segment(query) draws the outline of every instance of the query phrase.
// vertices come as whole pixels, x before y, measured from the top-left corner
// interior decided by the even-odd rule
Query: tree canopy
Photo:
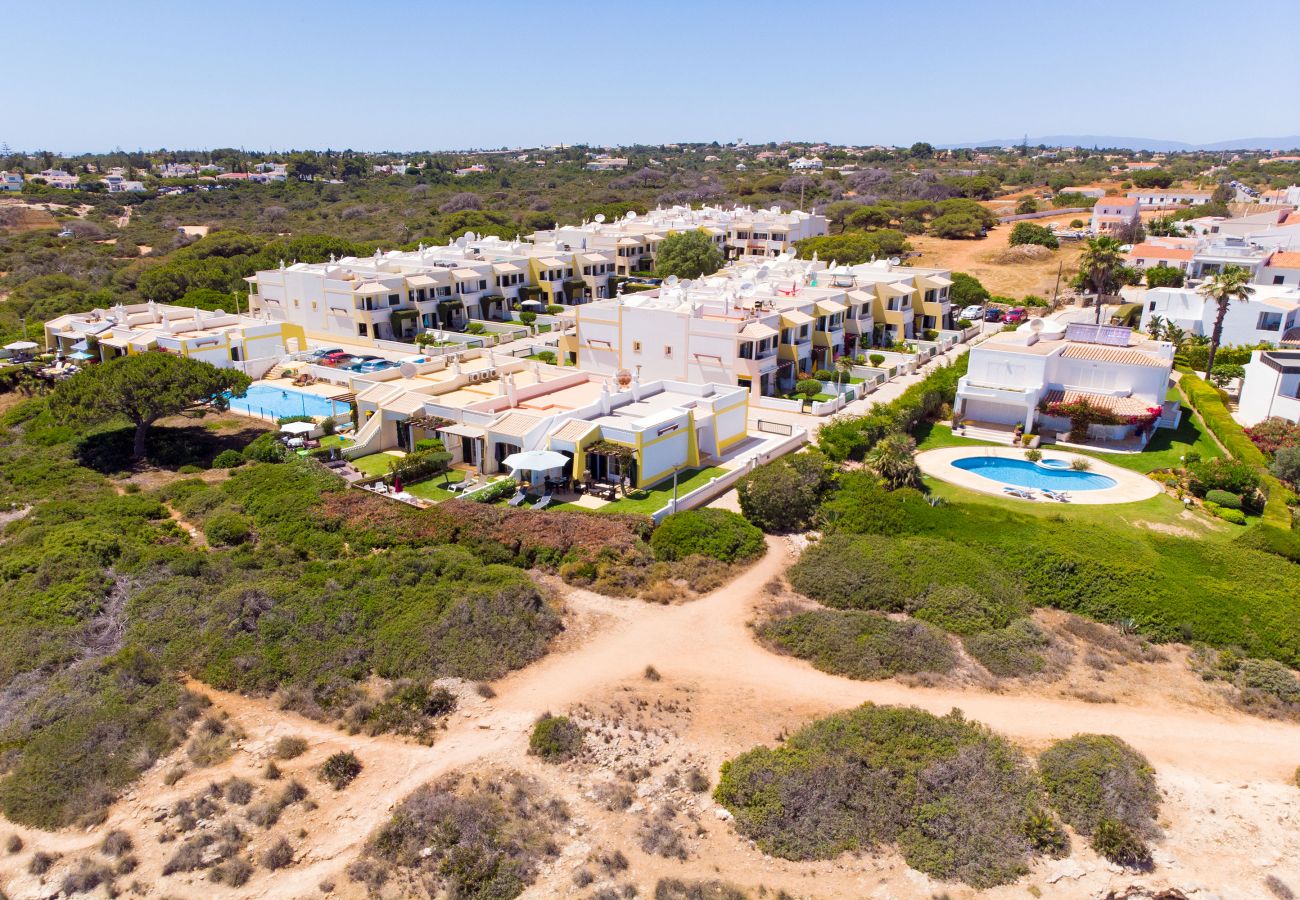
[[[207,411],[227,409],[230,395],[242,395],[252,381],[246,374],[232,369],[222,369],[194,359],[158,352],[147,352],[119,358],[85,369],[58,385],[50,399],[51,412],[59,420],[68,424],[93,425],[124,418],[136,427],[132,456],[137,459],[144,457],[149,429],[159,418],[186,413],[204,415]]]
[[[697,278],[715,273],[723,266],[723,256],[705,232],[693,230],[667,236],[659,245],[655,274],[659,277],[674,275],[680,278]]]

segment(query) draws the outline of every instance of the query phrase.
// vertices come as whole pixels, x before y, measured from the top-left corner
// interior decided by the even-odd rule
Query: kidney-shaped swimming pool
[[[1051,461],[1054,465],[1044,465],[1021,459],[1010,459],[993,456],[980,455],[962,458],[952,461],[953,466],[991,480],[1016,487],[1064,491],[1076,491],[1099,490],[1115,487],[1118,481],[1108,476],[1091,472],[1062,468],[1059,461]]]

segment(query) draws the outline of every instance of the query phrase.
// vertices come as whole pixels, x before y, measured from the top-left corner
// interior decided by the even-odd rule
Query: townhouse
[[[0,191],[7,192],[21,192],[24,182],[24,178],[23,173],[19,172],[0,171]]]
[[[1239,345],[1278,344],[1284,333],[1300,324],[1300,289],[1286,285],[1256,285],[1250,297],[1243,301],[1231,301],[1225,314],[1221,342],[1225,345]],[[1158,288],[1146,290],[1142,296],[1143,310],[1139,328],[1149,332],[1151,319],[1157,316],[1163,321],[1177,326],[1191,336],[1208,336],[1212,334],[1217,311],[1217,304],[1203,296],[1194,288]]]
[[[617,275],[627,276],[636,271],[650,271],[654,268],[659,246],[666,236],[691,230],[703,231],[727,259],[752,256],[773,258],[791,251],[796,241],[827,234],[828,225],[824,215],[800,210],[785,212],[778,207],[759,209],[744,207],[728,210],[707,206],[698,209],[679,205],[652,210],[643,216],[633,212],[614,222],[608,222],[601,216],[577,226],[561,226],[534,233],[529,239],[535,242],[564,242],[575,246],[610,249],[616,252]]]
[[[1143,209],[1155,208],[1201,206],[1210,202],[1213,196],[1213,192],[1155,188],[1128,191],[1126,196],[1130,199],[1135,199]]]
[[[1132,423],[1099,428],[1094,436],[1114,440],[1127,439],[1140,424],[1162,414],[1173,364],[1174,348],[1171,343],[1152,341],[1128,328],[1062,322],[1051,319],[1033,319],[1011,332],[1000,333],[970,349],[967,374],[959,380],[954,408],[954,418],[972,423],[1022,427],[1026,433],[1048,428],[1061,433],[1069,432],[1070,422],[1048,412],[1053,404],[1084,401]]]
[[[799,378],[821,369],[833,369],[839,356],[857,354],[874,345],[890,346],[928,331],[951,327],[950,280],[947,270],[906,268],[884,261],[852,267],[828,267],[818,260],[800,261],[785,253],[775,260],[735,265],[714,276],[688,283],[669,278],[661,288],[582,306],[572,311],[574,329],[560,338],[560,351],[568,362],[584,369],[601,373],[638,372],[643,377],[739,385],[766,396],[790,389]]]
[[[60,316],[45,323],[45,346],[65,355],[86,354],[75,358],[96,358],[101,361],[153,350],[200,360],[221,368],[237,368],[255,378],[260,377],[287,354],[307,350],[307,342],[303,327],[288,322],[274,322],[248,316],[147,302]]]
[[[1128,266],[1140,270],[1160,266],[1178,269],[1186,275],[1190,272],[1198,241],[1190,238],[1152,237],[1142,243],[1134,245],[1126,254],[1125,261]]]
[[[570,458],[562,472],[567,478],[585,475],[600,480],[628,479],[634,487],[649,487],[680,469],[716,459],[747,436],[748,392],[735,386],[641,379],[632,375],[613,378],[480,351],[469,351],[452,358],[437,358],[353,380],[360,426],[348,455],[357,456],[393,447],[408,449],[422,438],[440,438],[457,463],[488,474],[504,471],[502,460],[515,453],[545,448]]]
[[[1128,197],[1105,196],[1099,199],[1093,207],[1090,228],[1094,234],[1108,234],[1121,237],[1135,229],[1140,223],[1140,206],[1138,200]]]
[[[352,340],[408,340],[424,330],[461,329],[471,319],[505,321],[513,308],[576,304],[609,295],[608,279],[614,270],[614,254],[594,250],[578,251],[560,244],[525,244],[469,234],[444,247],[420,247],[416,251],[380,253],[369,259],[346,258],[315,264],[298,263],[258,272],[246,279],[250,287],[249,304],[253,314],[301,325],[310,335]]]
[[[1267,285],[1300,287],[1300,251],[1282,251],[1278,250],[1271,253],[1263,263],[1255,279],[1257,283]]]

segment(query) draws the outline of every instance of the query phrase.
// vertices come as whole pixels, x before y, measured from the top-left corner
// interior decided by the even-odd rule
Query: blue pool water
[[[316,416],[346,416],[349,411],[349,404],[337,402],[313,393],[255,383],[248,390],[246,396],[232,399],[230,405],[232,410],[249,415],[271,418],[301,415]]]
[[[971,456],[953,461],[954,466],[992,480],[1017,487],[1061,491],[1076,491],[1099,490],[1114,487],[1117,483],[1114,479],[1104,475],[1083,471],[1076,471],[1062,467],[1059,461],[1050,461],[1040,464],[1021,459],[1007,459],[990,456]]]

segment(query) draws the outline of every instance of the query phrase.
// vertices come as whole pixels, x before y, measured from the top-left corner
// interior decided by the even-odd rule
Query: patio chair
[[[1041,493],[1049,499],[1060,502],[1070,502],[1070,497],[1068,492],[1058,491],[1047,489],[1041,489]]]
[[[541,497],[537,502],[533,504],[531,508],[535,510],[544,510],[553,502],[554,498],[553,494],[548,492]]]
[[[521,489],[514,495],[510,499],[507,504],[512,507],[519,507],[527,500],[527,493]]]

